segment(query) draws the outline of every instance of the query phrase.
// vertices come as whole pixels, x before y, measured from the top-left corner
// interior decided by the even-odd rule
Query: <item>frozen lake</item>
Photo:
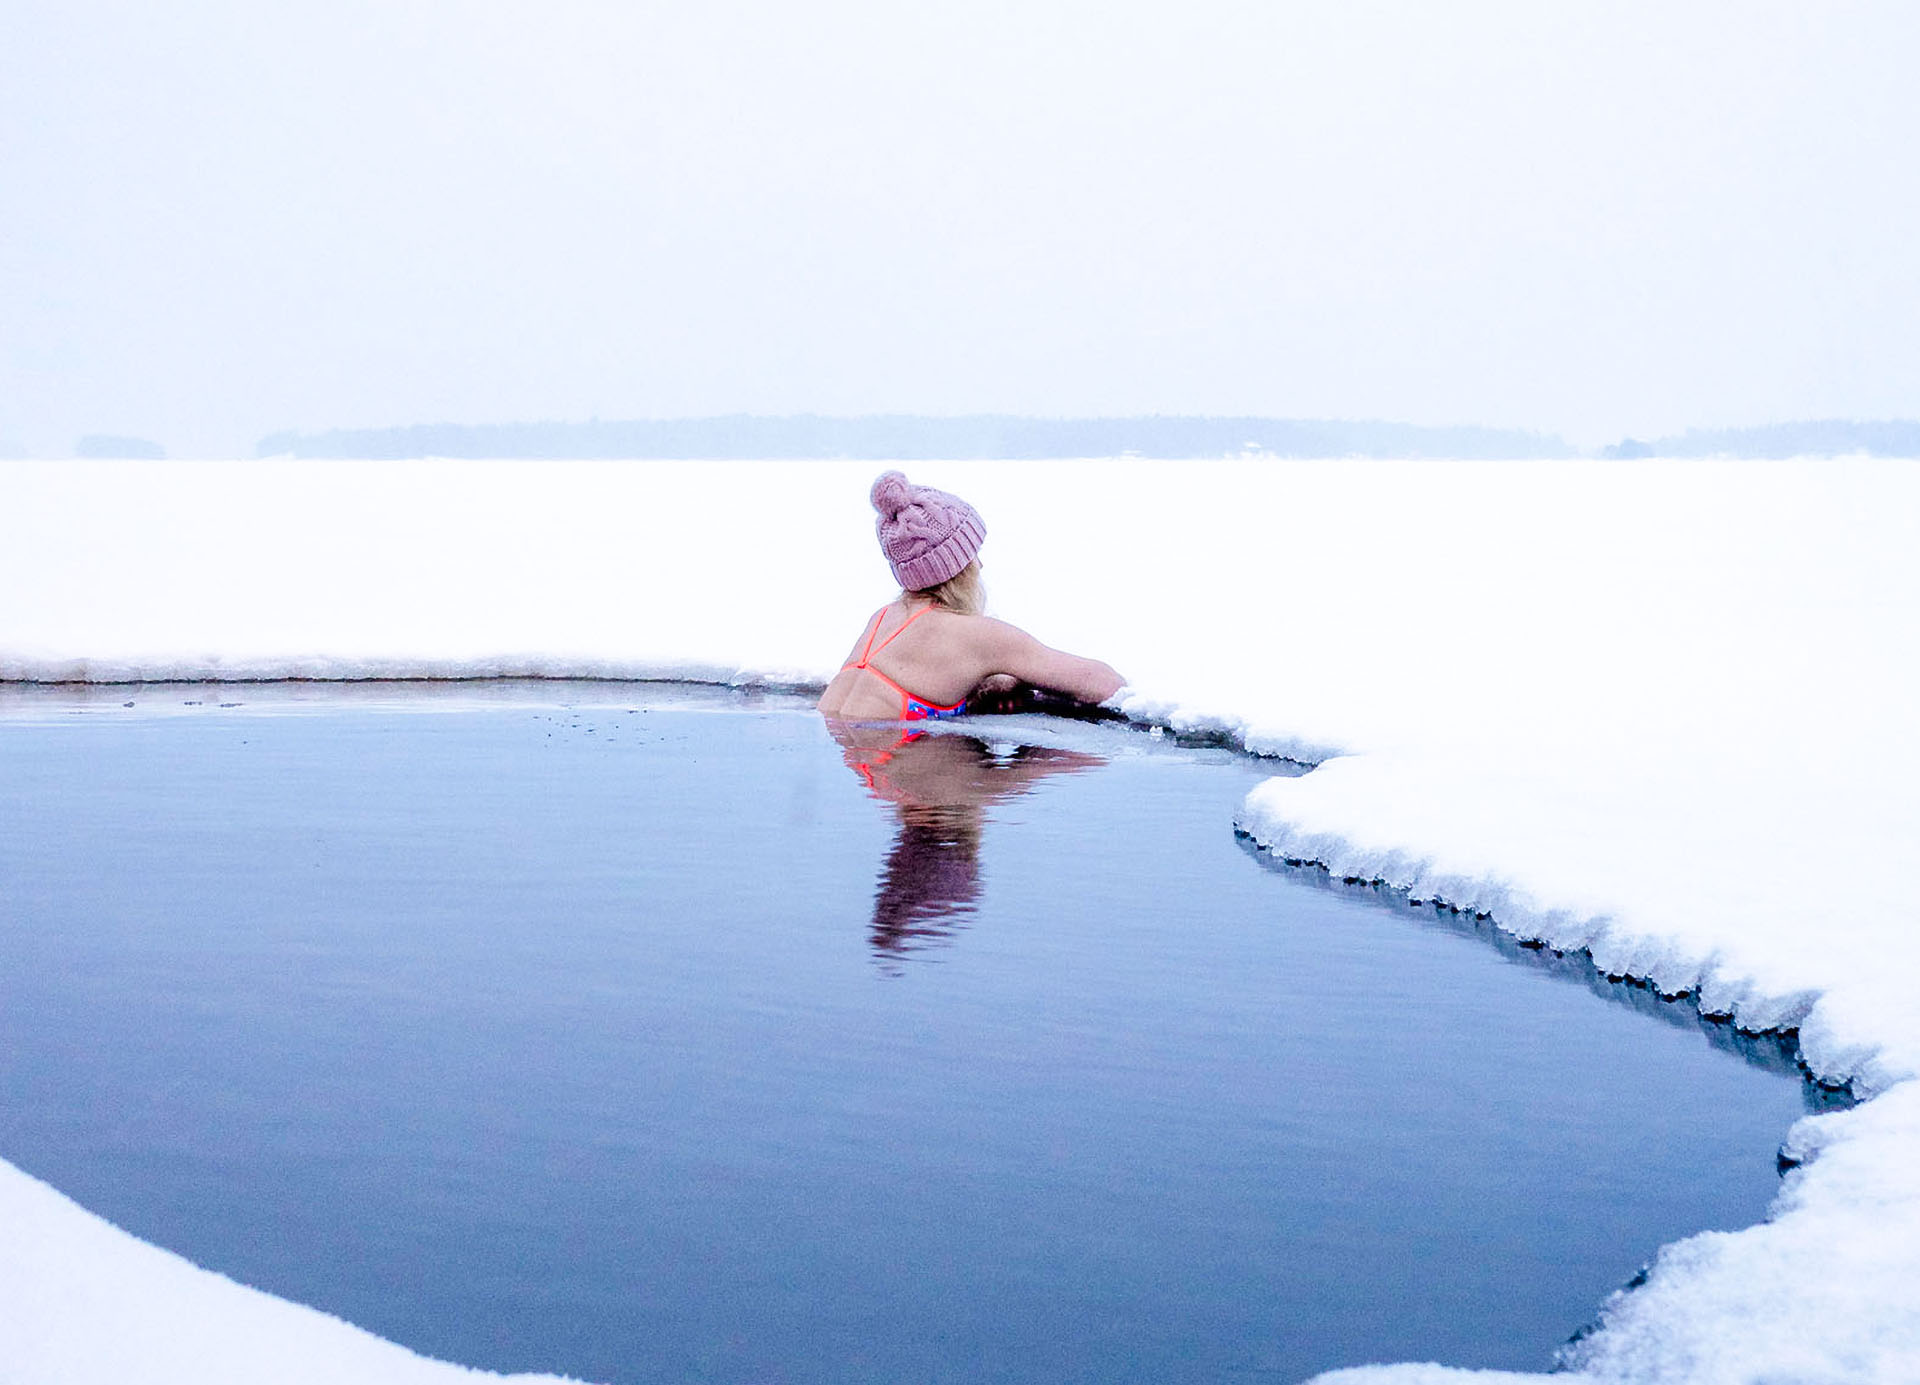
[[[497,684],[419,690],[297,687],[4,689],[0,723],[0,1155],[133,1232],[252,1285],[328,1310],[420,1351],[494,1369],[549,1369],[601,1381],[1277,1381],[1371,1359],[1535,1368],[1665,1241],[1759,1220],[1775,1190],[1774,1148],[1816,1095],[1771,1045],[1744,1045],[1637,990],[1586,985],[1582,969],[1254,856],[1232,835],[1233,808],[1272,767],[1119,729],[1003,720],[916,742],[839,745],[800,703],[654,686]]]

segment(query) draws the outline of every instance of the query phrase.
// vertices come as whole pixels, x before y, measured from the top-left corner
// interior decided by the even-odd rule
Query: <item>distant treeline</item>
[[[257,455],[317,458],[401,459],[422,457],[548,459],[1033,459],[1135,455],[1168,459],[1216,457],[1249,453],[1288,457],[1538,458],[1576,455],[1559,437],[1520,430],[1471,427],[1428,427],[1398,423],[1183,416],[1059,419],[990,415],[935,417],[900,415],[852,417],[732,415],[684,419],[458,425],[454,424],[276,433],[259,440]]]
[[[98,459],[164,460],[168,456],[164,447],[147,439],[120,435],[90,434],[79,438],[74,445],[74,455],[79,458]]]
[[[1745,428],[1697,430],[1647,441],[1629,438],[1605,448],[1602,455],[1610,458],[1689,457],[1787,458],[1802,456],[1835,456],[1859,454],[1887,457],[1920,458],[1920,421],[1906,420],[1869,421],[1813,420]]]

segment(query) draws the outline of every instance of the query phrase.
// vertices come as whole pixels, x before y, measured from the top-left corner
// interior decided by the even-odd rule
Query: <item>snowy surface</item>
[[[5,1226],[5,1247],[0,1252],[0,1380],[13,1382],[138,1382],[195,1385],[211,1381],[275,1382],[279,1385],[341,1385],[342,1381],[430,1385],[485,1381],[556,1382],[555,1376],[501,1376],[426,1359],[331,1316],[244,1286],[139,1240],[86,1211],[45,1184],[0,1161],[0,1224]]]
[[[1920,1016],[1920,941],[1910,889],[1920,872],[1920,743],[1909,707],[1920,673],[1920,466],[1903,462],[1284,462],[930,463],[908,474],[967,496],[987,518],[986,574],[995,610],[1056,645],[1106,658],[1129,676],[1128,712],[1325,764],[1255,790],[1240,825],[1279,853],[1490,913],[1502,926],[1662,987],[1748,1027],[1798,1026],[1810,1068],[1875,1100],[1800,1122],[1788,1142],[1799,1158],[1768,1224],[1666,1247],[1644,1286],[1615,1299],[1569,1362],[1599,1380],[1830,1381],[1920,1380]],[[890,587],[870,534],[869,463],[331,463],[0,463],[0,679],[536,674],[693,677],[801,685],[825,680]],[[43,1228],[0,1246],[0,1377],[71,1359],[60,1379],[159,1378],[88,1365],[147,1303],[205,1293],[202,1317],[233,1325],[196,1343],[200,1380],[251,1378],[286,1314],[285,1361],[376,1349],[361,1333],[230,1285],[119,1235],[14,1171],[0,1169],[0,1216]],[[338,1377],[395,1381],[443,1369],[387,1347]],[[1518,1379],[1397,1365],[1330,1376],[1346,1383]],[[72,1293],[21,1300],[49,1260],[71,1275]]]

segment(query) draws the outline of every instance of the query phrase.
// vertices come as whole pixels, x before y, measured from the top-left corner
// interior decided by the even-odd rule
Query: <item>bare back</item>
[[[1092,702],[1110,697],[1124,682],[1109,665],[1048,648],[1016,627],[989,617],[958,614],[917,597],[902,596],[868,620],[841,670],[826,688],[817,707],[825,716],[837,720],[894,720],[906,715],[903,695],[940,708],[960,703],[989,680],[1001,676]]]

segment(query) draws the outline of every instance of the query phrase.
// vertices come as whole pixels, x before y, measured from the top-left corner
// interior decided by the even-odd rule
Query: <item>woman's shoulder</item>
[[[956,619],[968,623],[964,628],[979,639],[1001,643],[1026,640],[1032,637],[1019,627],[1007,621],[988,615],[969,615],[961,613],[953,613]]]
[[[992,639],[1012,627],[994,617],[960,611],[936,604],[925,609],[928,624],[937,626],[944,632]]]
[[[965,651],[967,657],[997,670],[1010,660],[1020,659],[1043,647],[1028,632],[1009,622],[992,616],[948,612],[938,627],[939,638],[951,648]]]

